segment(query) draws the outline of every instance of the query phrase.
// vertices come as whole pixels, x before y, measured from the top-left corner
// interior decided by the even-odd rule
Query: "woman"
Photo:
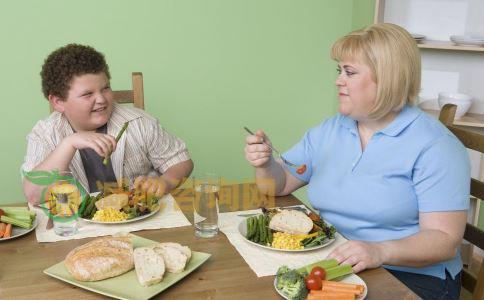
[[[331,57],[338,62],[338,75],[336,85],[339,91],[339,114],[310,129],[299,142],[284,154],[285,158],[297,164],[305,164],[308,168],[303,174],[273,158],[270,150],[262,141],[270,142],[262,130],[246,138],[245,157],[254,168],[259,189],[267,194],[286,195],[307,184],[309,200],[325,219],[332,223],[349,241],[333,250],[329,257],[352,265],[355,272],[383,266],[424,299],[458,299],[460,291],[460,272],[462,268],[459,249],[465,227],[469,202],[470,167],[466,149],[443,125],[414,106],[420,86],[420,54],[415,42],[406,30],[392,24],[375,24],[341,38],[332,46]],[[274,180],[276,184],[268,185],[268,179]]]

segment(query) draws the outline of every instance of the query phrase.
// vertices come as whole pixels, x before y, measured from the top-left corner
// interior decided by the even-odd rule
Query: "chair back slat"
[[[464,239],[476,246],[484,250],[484,231],[483,231],[477,227],[467,223],[464,235]]]
[[[133,103],[133,91],[131,90],[120,90],[118,91],[113,91],[113,100],[119,103]]]
[[[479,152],[484,152],[484,135],[480,134],[476,132],[469,131],[455,126],[453,125],[449,125],[451,126],[447,126],[450,131],[468,148],[472,149]]]
[[[484,200],[484,183],[480,181],[475,179],[471,179],[471,181],[470,194],[475,197],[482,200],[483,198]]]

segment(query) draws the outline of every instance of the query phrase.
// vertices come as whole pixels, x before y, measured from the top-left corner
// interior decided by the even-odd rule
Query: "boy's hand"
[[[247,136],[245,150],[244,148],[246,158],[249,163],[256,168],[263,167],[268,164],[268,163],[272,157],[272,152],[270,148],[265,144],[263,142],[271,144],[268,138],[262,130],[258,130],[255,135],[251,135]]]
[[[79,150],[89,148],[94,150],[98,154],[102,157],[106,157],[110,155],[116,148],[116,143],[115,138],[107,134],[98,133],[94,132],[79,132],[73,134],[65,139],[64,141],[70,144],[74,148]]]
[[[140,176],[135,179],[134,186],[135,189],[139,189],[143,192],[145,192],[149,195],[154,195],[158,197],[162,197],[165,193],[167,188],[167,184],[163,178],[159,177],[152,177]]]

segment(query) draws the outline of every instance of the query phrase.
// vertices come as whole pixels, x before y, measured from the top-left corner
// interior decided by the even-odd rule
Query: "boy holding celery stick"
[[[43,94],[55,110],[49,117],[37,123],[27,138],[28,142],[27,151],[22,171],[47,170],[71,171],[75,177],[88,192],[99,191],[99,183],[120,182],[125,179],[144,191],[159,196],[169,192],[191,173],[193,166],[184,142],[163,129],[155,119],[142,110],[123,106],[114,103],[110,84],[110,73],[103,54],[88,46],[71,44],[53,51],[46,59],[41,72]],[[35,204],[39,203],[42,188],[25,179],[23,181],[24,192],[29,202]],[[125,123],[129,124],[116,142],[115,136],[119,134]]]

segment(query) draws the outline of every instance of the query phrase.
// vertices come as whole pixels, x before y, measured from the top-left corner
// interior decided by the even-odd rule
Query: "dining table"
[[[274,287],[274,276],[258,277],[239,254],[222,232],[211,238],[195,237],[193,225],[174,228],[137,231],[133,234],[156,241],[172,241],[188,246],[194,251],[210,253],[211,257],[201,266],[179,282],[157,295],[154,299],[281,299]],[[0,243],[0,299],[101,299],[105,296],[74,286],[44,274],[43,270],[64,260],[70,250],[94,239],[90,238],[44,243],[37,242],[35,232]],[[219,192],[219,212],[240,211],[254,209],[261,207],[289,206],[303,203],[293,195],[273,197],[260,194],[254,182],[234,183],[223,185]],[[383,267],[363,271],[357,274],[364,280],[368,288],[367,299],[421,299]],[[179,188],[171,192],[179,207],[191,223],[193,223],[193,190],[189,188]],[[25,206],[27,203],[13,203],[9,206]]]

